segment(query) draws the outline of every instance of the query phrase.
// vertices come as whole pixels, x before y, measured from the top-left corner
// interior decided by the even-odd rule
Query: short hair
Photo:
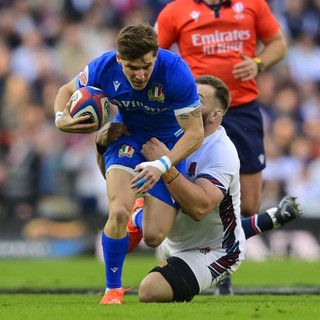
[[[220,79],[211,75],[201,75],[203,76],[196,77],[195,80],[197,84],[209,85],[215,89],[215,96],[219,101],[221,105],[220,107],[223,109],[224,113],[228,110],[231,100],[231,98],[229,90],[226,84]]]
[[[121,29],[117,37],[117,42],[118,52],[121,58],[125,60],[135,60],[142,57],[147,53],[152,52],[154,57],[157,54],[159,47],[157,34],[155,29],[147,23],[142,22],[135,24],[129,25]]]

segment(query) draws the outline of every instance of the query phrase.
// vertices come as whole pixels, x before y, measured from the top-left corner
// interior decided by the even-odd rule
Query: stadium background
[[[0,257],[61,257],[95,252],[97,235],[106,221],[108,210],[105,194],[105,184],[96,164],[94,135],[63,134],[54,127],[53,101],[59,86],[77,74],[92,58],[105,51],[114,49],[115,36],[122,26],[134,20],[141,19],[153,24],[160,9],[169,1],[163,0],[24,0],[10,1],[1,0],[0,5]],[[303,217],[282,229],[251,239],[248,243],[248,258],[260,261],[272,257],[292,256],[299,259],[320,260],[320,69],[320,0],[274,0],[268,2],[281,24],[289,42],[289,51],[285,60],[259,76],[260,98],[265,122],[265,142],[267,154],[267,167],[264,171],[264,187],[261,211],[275,204],[286,193],[298,196],[305,213]],[[140,250],[148,250],[142,245]]]

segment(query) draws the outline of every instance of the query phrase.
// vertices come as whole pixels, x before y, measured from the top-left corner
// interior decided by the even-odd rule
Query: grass
[[[178,303],[162,304],[158,303],[144,304],[138,302],[137,296],[133,295],[127,296],[124,305],[104,306],[99,305],[97,297],[93,295],[39,295],[32,294],[28,295],[4,295],[0,297],[0,318],[7,320],[15,320],[19,319],[28,320],[40,320],[44,319],[57,320],[66,319],[70,320],[93,319],[102,319],[131,320],[141,319],[145,320],[182,319],[186,320],[201,319],[211,319],[228,318],[228,320],[257,319],[266,319],[270,320],[283,319],[296,319],[311,320],[318,319],[320,310],[320,296],[235,296],[231,297],[199,296],[194,299],[192,303]]]
[[[9,320],[27,319],[65,320],[98,319],[127,320],[140,318],[144,320],[180,319],[217,319],[228,316],[228,320],[256,319],[289,320],[296,319],[311,320],[318,319],[320,312],[320,295],[241,295],[229,297],[218,297],[210,295],[202,295],[197,297],[190,303],[180,303],[162,304],[158,303],[146,304],[140,303],[137,296],[133,294],[127,294],[123,306],[100,306],[98,302],[104,287],[104,265],[91,257],[56,260],[26,259],[0,260],[0,290],[33,289],[92,289],[92,294],[0,294],[0,319]],[[315,286],[320,288],[320,262],[309,262],[283,259],[285,260],[273,260],[263,263],[245,261],[233,277],[233,284],[235,288],[240,287],[257,288],[266,287],[288,287]],[[133,286],[137,288],[142,277],[157,263],[153,255],[129,255],[125,263],[123,279],[124,286]]]

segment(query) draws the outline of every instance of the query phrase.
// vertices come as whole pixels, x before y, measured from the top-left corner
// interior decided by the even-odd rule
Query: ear
[[[117,51],[116,55],[116,59],[118,64],[121,64],[122,61],[119,53]]]
[[[223,112],[222,109],[216,109],[212,114],[212,119],[215,121],[213,122],[221,121],[223,116]]]

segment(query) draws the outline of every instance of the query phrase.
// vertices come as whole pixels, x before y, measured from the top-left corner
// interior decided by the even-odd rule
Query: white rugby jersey
[[[214,133],[204,139],[202,146],[195,152],[187,158],[187,176],[189,180],[193,182],[198,178],[205,178],[209,180],[223,192],[224,198],[220,205],[200,221],[196,221],[179,209],[175,222],[170,232],[159,249],[165,259],[173,254],[182,251],[193,249],[209,249],[230,254],[235,253],[239,255],[240,260],[243,260],[244,252],[245,236],[241,225],[240,210],[240,189],[239,172],[240,164],[237,152],[235,147],[227,135],[224,128],[221,125]]]

